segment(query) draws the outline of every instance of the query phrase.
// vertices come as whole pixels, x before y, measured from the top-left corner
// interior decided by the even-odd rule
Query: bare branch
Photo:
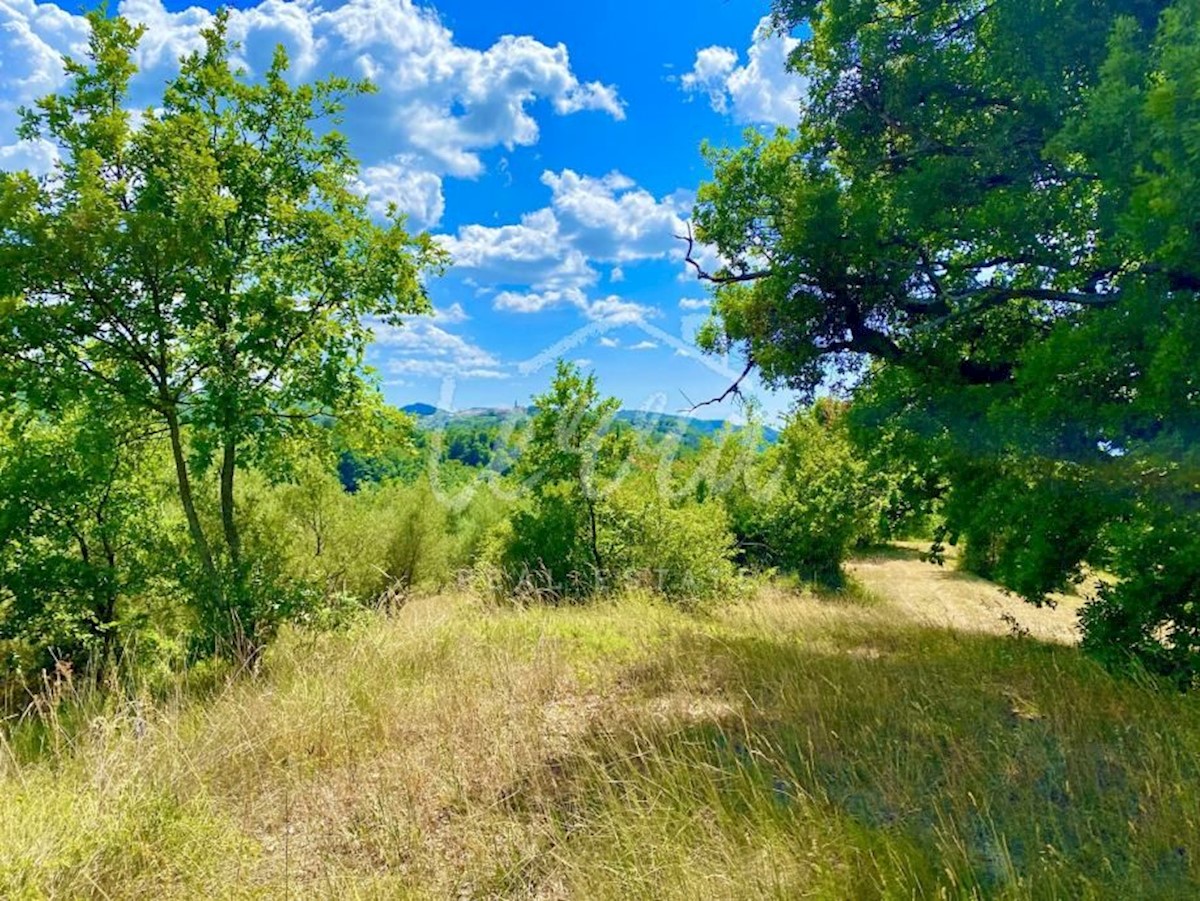
[[[693,412],[704,407],[720,404],[732,397],[738,397],[742,396],[741,387],[742,383],[747,379],[757,364],[751,356],[748,361],[741,375],[720,395],[711,399],[692,406],[688,412]]]
[[[766,278],[773,274],[771,270],[763,270],[735,275],[713,275],[705,271],[698,261],[694,258],[695,240],[692,226],[689,220],[687,224],[688,235],[675,235],[676,239],[687,243],[687,251],[684,262],[695,269],[698,279],[715,284],[733,284],[751,282]]]

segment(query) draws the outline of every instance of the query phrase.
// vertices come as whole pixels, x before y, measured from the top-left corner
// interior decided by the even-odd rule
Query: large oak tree
[[[1193,0],[780,0],[775,22],[803,36],[790,64],[809,81],[797,128],[770,136],[751,133],[743,147],[707,151],[715,176],[699,193],[696,237],[717,246],[725,262],[719,271],[699,273],[715,285],[714,317],[700,338],[712,350],[742,349],[766,379],[808,392],[839,376],[859,393],[859,410],[874,413],[873,437],[940,475],[921,484],[941,486],[950,535],[965,534],[979,564],[1035,600],[1068,581],[1085,557],[1112,567],[1121,581],[1101,591],[1085,617],[1089,644],[1111,656],[1129,653],[1189,680],[1200,667],[1200,220],[1200,2]]]

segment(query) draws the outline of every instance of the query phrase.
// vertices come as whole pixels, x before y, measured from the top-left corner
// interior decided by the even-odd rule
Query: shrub
[[[387,581],[386,590],[406,592],[418,588],[440,588],[448,584],[453,572],[455,542],[449,530],[449,519],[446,508],[423,478],[411,485],[391,485],[381,489],[379,498],[381,523],[388,537],[382,568]]]
[[[750,564],[781,569],[817,582],[835,585],[841,581],[841,566],[855,544],[873,539],[879,520],[879,493],[866,464],[855,452],[846,429],[843,406],[826,400],[794,414],[781,432],[778,443],[766,451],[751,473],[724,496],[743,559]]]
[[[1124,668],[1133,662],[1186,688],[1200,686],[1200,514],[1178,520],[1168,511],[1141,509],[1139,515],[1111,528],[1121,534],[1110,536],[1114,551],[1110,563],[1119,581],[1099,585],[1096,596],[1085,607],[1081,617],[1084,634],[1083,648],[1112,668]]]
[[[737,590],[737,572],[732,560],[735,550],[727,514],[719,499],[686,499],[670,505],[646,472],[628,479],[605,500],[602,517],[601,545],[617,585],[636,585],[650,589],[675,602],[702,601],[730,595]]]
[[[491,590],[499,594],[554,601],[583,599],[594,593],[603,583],[603,575],[595,560],[589,538],[585,531],[588,514],[569,484],[558,483],[544,487],[537,495],[524,498],[518,503],[509,520],[495,531],[483,561]]]

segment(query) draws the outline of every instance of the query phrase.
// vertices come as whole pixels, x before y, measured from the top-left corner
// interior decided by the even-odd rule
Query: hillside
[[[713,438],[728,427],[740,428],[726,420],[701,419],[685,415],[637,410],[620,410],[615,420],[628,424],[640,433],[655,439],[674,436],[686,447],[697,447],[703,438]],[[441,428],[451,424],[461,427],[487,428],[509,426],[527,419],[534,409],[530,407],[491,408],[475,408],[449,412],[425,403],[414,403],[401,407],[402,411],[417,417],[424,428]],[[764,426],[763,431],[765,441],[774,442],[778,437],[778,430]]]
[[[1066,608],[1034,615],[989,585],[920,563],[902,550],[857,560],[853,572],[874,591],[822,596],[772,586],[708,614],[688,614],[636,597],[584,607],[500,610],[460,596],[415,600],[392,617],[369,615],[342,634],[289,633],[269,652],[260,678],[216,682],[198,670],[172,698],[72,715],[66,686],[60,706],[46,709],[48,726],[18,725],[0,757],[0,894],[4,897],[123,898],[262,897],[395,898],[1183,898],[1200,893],[1199,707],[1195,698],[1113,679],[1067,644],[1073,615]],[[1048,640],[1010,637],[1005,611]]]

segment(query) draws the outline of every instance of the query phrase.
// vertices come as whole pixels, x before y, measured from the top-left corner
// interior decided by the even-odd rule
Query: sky
[[[263,0],[235,3],[229,29],[242,46],[239,59],[251,75],[261,72],[280,42],[289,50],[295,78],[309,80],[334,74],[371,78],[379,92],[350,102],[342,127],[362,165],[359,187],[378,216],[393,202],[408,215],[410,228],[429,230],[450,252],[454,265],[428,286],[436,313],[378,330],[368,358],[392,404],[431,403],[447,409],[523,404],[547,385],[559,356],[596,372],[600,387],[629,408],[679,412],[722,393],[743,369],[740,360],[703,357],[691,340],[706,315],[709,294],[684,261],[683,233],[697,188],[708,175],[699,150],[702,141],[736,146],[745,129],[794,125],[805,85],[783,65],[796,39],[768,29],[769,0],[694,0],[690,4],[604,0],[584,5],[528,0],[435,0]],[[0,0],[0,168],[48,171],[54,160],[52,147],[16,141],[16,108],[62,86],[61,54],[79,54],[87,37],[79,6]],[[161,0],[121,0],[109,9],[148,26],[139,51],[133,105],[149,106],[216,7]],[[790,405],[791,398],[752,387],[771,420]],[[739,419],[737,404],[705,407],[704,417]]]

